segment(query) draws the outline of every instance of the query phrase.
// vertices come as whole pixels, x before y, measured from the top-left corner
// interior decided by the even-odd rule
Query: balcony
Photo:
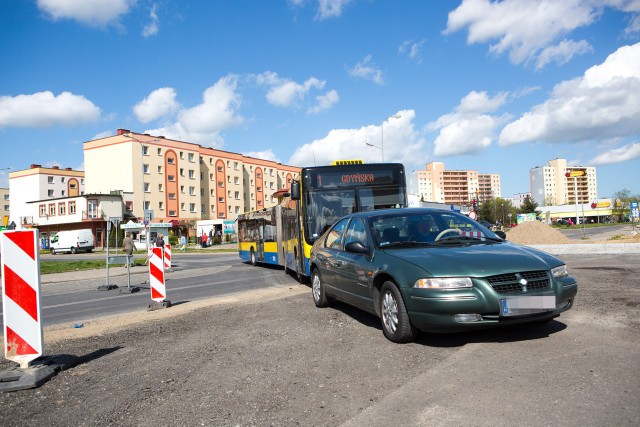
[[[91,220],[102,219],[104,218],[104,214],[102,210],[97,209],[99,210],[84,211],[83,209],[82,214],[82,220]]]

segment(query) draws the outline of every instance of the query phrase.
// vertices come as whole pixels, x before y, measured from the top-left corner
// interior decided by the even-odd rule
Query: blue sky
[[[471,0],[453,1],[399,0],[235,0],[231,1],[121,0],[3,0],[0,4],[0,148],[0,168],[27,169],[31,163],[83,169],[83,142],[114,134],[117,127],[146,132],[298,166],[326,164],[335,159],[354,158],[403,162],[408,171],[422,169],[431,161],[444,162],[447,169],[470,169],[501,175],[502,197],[529,191],[529,169],[555,158],[566,158],[572,166],[597,166],[599,197],[606,197],[623,188],[640,195],[640,2],[636,0]],[[0,186],[8,186],[8,170],[0,170]]]

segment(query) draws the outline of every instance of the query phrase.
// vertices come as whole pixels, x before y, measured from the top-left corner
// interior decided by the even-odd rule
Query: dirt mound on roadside
[[[571,242],[565,235],[549,226],[537,221],[528,221],[520,224],[507,232],[507,240],[515,243],[529,245],[558,244],[567,244]]]

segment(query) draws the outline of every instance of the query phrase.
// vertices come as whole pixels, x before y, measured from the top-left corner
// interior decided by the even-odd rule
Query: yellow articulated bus
[[[238,219],[239,251],[240,258],[253,264],[264,263],[284,266],[287,271],[292,271],[300,281],[304,281],[310,276],[309,261],[311,246],[331,225],[343,216],[354,212],[388,208],[407,207],[406,180],[403,164],[387,163],[366,164],[358,160],[341,160],[326,166],[318,166],[302,168],[298,180],[293,182],[289,191],[277,206],[239,215]]]

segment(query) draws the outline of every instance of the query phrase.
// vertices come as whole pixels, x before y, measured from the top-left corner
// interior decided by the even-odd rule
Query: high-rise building
[[[414,171],[409,177],[409,193],[418,195],[420,200],[428,202],[434,202],[447,204],[464,205],[468,204],[473,200],[480,202],[500,196],[500,174],[480,174],[475,170],[446,170],[443,162],[432,162],[427,164],[425,170]]]
[[[252,158],[239,154],[201,146],[197,144],[169,139],[162,136],[135,133],[125,129],[118,129],[116,135],[84,143],[84,152],[87,192],[106,194],[116,192],[122,195],[128,214],[141,219],[145,217],[143,210],[156,221],[171,222],[175,224],[204,219],[235,219],[237,214],[275,205],[277,201],[271,195],[277,191],[289,187],[291,182],[298,177],[299,168],[271,161]]]
[[[595,167],[573,166],[567,166],[567,159],[555,159],[547,162],[546,166],[536,166],[530,170],[530,177],[531,195],[535,202],[540,206],[553,206],[571,204],[576,204],[576,198],[578,203],[588,203],[597,200],[597,179]]]

